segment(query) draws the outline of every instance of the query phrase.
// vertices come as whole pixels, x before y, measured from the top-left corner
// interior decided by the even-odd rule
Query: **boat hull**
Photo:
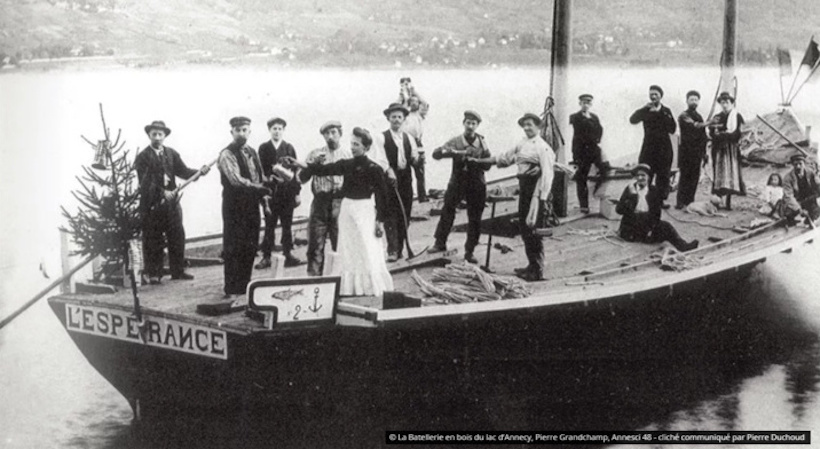
[[[324,403],[338,403],[378,392],[380,396],[400,398],[404,401],[425,401],[443,389],[458,396],[461,388],[465,396],[473,395],[489,371],[496,377],[500,366],[512,374],[523,369],[542,369],[558,360],[586,360],[617,357],[624,352],[634,353],[637,344],[645,357],[661,360],[668,354],[656,352],[657,343],[605,337],[615,335],[634,335],[685,314],[697,314],[726,297],[732,297],[760,259],[704,278],[693,279],[675,286],[589,301],[477,314],[414,319],[371,327],[357,327],[333,325],[275,331],[242,332],[219,327],[209,329],[217,334],[216,354],[203,343],[201,352],[187,352],[169,344],[197,346],[196,342],[169,341],[165,329],[190,325],[171,316],[144,311],[145,322],[161,322],[153,335],[151,326],[137,339],[117,339],[99,332],[77,330],[77,326],[94,327],[93,318],[83,317],[82,312],[131,314],[131,310],[55,297],[49,304],[85,357],[129,402],[142,419],[196,410],[244,411],[258,409],[278,410]]]

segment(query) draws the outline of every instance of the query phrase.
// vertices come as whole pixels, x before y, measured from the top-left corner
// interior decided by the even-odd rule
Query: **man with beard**
[[[299,173],[300,182],[305,183],[312,178],[312,184],[313,200],[311,205],[308,229],[308,245],[307,254],[308,262],[307,275],[312,276],[323,276],[324,262],[325,243],[329,235],[333,251],[337,250],[338,236],[338,221],[342,199],[343,175],[313,176],[309,170],[304,170]],[[340,160],[353,158],[349,149],[341,148],[342,126],[340,122],[333,120],[322,125],[319,130],[326,142],[325,146],[311,151],[305,161],[306,165],[317,163],[333,163]]]
[[[273,192],[262,184],[264,179],[260,161],[255,150],[246,144],[250,133],[250,119],[243,117],[235,117],[229,120],[233,142],[220,152],[218,163],[223,188],[222,197],[224,281],[225,299],[230,299],[232,295],[244,295],[250,281],[259,239],[260,217],[260,203],[265,204]]]
[[[785,210],[784,214],[790,224],[794,224],[796,217],[801,216],[805,217],[805,221],[816,221],[820,216],[820,206],[816,203],[820,193],[820,176],[806,166],[806,156],[800,152],[790,158],[793,168],[785,177],[783,181],[783,189],[784,193],[783,200]]]
[[[644,106],[633,113],[629,120],[633,124],[643,123],[644,137],[638,162],[647,164],[651,169],[652,174],[649,181],[651,185],[653,179],[663,201],[667,199],[670,188],[671,167],[673,160],[673,150],[670,135],[675,133],[677,125],[670,109],[661,103],[663,92],[662,88],[653,84],[649,89],[649,95],[650,101]],[[663,208],[668,208],[668,205],[663,205]]]
[[[164,146],[164,141],[171,131],[163,121],[155,121],[144,128],[150,139],[150,145],[142,150],[137,156],[134,163],[138,178],[140,194],[140,209],[142,217],[143,246],[145,267],[143,272],[148,276],[150,284],[160,284],[163,273],[163,237],[167,238],[170,271],[172,279],[191,280],[193,276],[184,272],[184,260],[185,238],[181,206],[175,193],[177,177],[188,180],[198,172],[187,167],[178,153],[172,148]],[[199,170],[206,175],[210,168],[206,165]]]
[[[707,138],[705,129],[708,125],[697,111],[701,95],[696,91],[692,90],[686,94],[687,110],[679,115],[678,120],[681,135],[678,153],[678,167],[680,171],[680,179],[678,188],[676,209],[682,209],[695,200],[695,196],[700,176],[701,165],[705,162]]]

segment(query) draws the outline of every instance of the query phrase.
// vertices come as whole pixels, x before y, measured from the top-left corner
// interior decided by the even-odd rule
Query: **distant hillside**
[[[328,65],[335,66],[415,64],[445,65],[542,64],[547,63],[552,15],[552,1],[458,0],[11,0],[0,0],[0,62],[10,65],[39,60],[97,57],[135,65],[152,65],[170,63],[218,63],[240,59],[251,62],[257,60],[287,65]],[[722,29],[723,2],[718,0],[656,1],[636,0],[575,0],[573,13],[574,53],[577,61],[615,62],[639,64],[715,63],[719,58]],[[770,62],[777,45],[802,51],[820,20],[820,0],[744,0],[740,2],[739,38],[741,45],[740,63],[763,64]]]

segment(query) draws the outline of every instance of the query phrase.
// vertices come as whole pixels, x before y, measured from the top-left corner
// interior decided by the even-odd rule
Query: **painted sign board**
[[[266,316],[266,328],[287,327],[305,325],[314,325],[324,323],[334,323],[335,319],[337,301],[339,296],[340,276],[329,277],[290,278],[252,281],[248,288],[249,308],[254,311],[263,312]]]

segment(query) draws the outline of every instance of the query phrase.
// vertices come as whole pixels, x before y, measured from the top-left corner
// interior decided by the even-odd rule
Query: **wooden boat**
[[[682,255],[669,251],[667,246],[625,242],[616,236],[618,222],[605,210],[593,210],[591,214],[570,213],[545,241],[546,280],[529,284],[529,297],[492,301],[442,304],[434,301],[412,299],[424,296],[411,275],[413,271],[426,280],[439,265],[461,258],[454,250],[392,265],[396,290],[410,297],[337,297],[337,277],[305,278],[305,266],[286,269],[283,277],[271,278],[272,270],[256,271],[247,296],[254,316],[241,311],[215,316],[201,314],[201,304],[219,302],[222,295],[222,266],[191,267],[196,281],[174,281],[140,288],[140,308],[136,310],[129,290],[108,294],[62,294],[49,298],[51,308],[88,361],[129,400],[137,416],[157,416],[194,408],[249,409],[257,407],[280,409],[287,404],[331,401],[342,392],[361,394],[377,389],[406,397],[432,394],[437,386],[468,379],[471,367],[487,361],[538,361],[550,357],[552,337],[562,318],[604,325],[610,320],[629,319],[642,310],[725,291],[744,279],[754,266],[779,253],[791,251],[819,237],[814,226],[786,227],[774,220],[757,226],[759,200],[749,197],[735,197],[733,210],[720,217],[702,217],[673,209],[663,213],[686,239],[699,238],[702,247]],[[494,230],[494,241],[512,250],[503,253],[487,245],[478,247],[474,255],[499,275],[512,275],[514,267],[527,265],[520,239]],[[421,248],[431,244],[437,219],[430,214],[436,203],[414,204],[415,221],[411,224],[411,248]],[[517,201],[506,201],[485,210],[485,231],[504,227],[504,220],[515,216]],[[743,174],[749,184],[761,184],[772,169],[748,166]],[[619,179],[609,181],[601,194],[617,198],[628,181]],[[220,250],[201,238],[195,254],[214,257]],[[515,178],[501,178],[490,185],[505,193],[515,188]],[[452,250],[461,246],[465,235],[454,232],[449,243]],[[708,185],[701,184],[699,198],[708,197]],[[457,223],[466,221],[465,212],[459,212]],[[570,202],[569,211],[579,210]]]

